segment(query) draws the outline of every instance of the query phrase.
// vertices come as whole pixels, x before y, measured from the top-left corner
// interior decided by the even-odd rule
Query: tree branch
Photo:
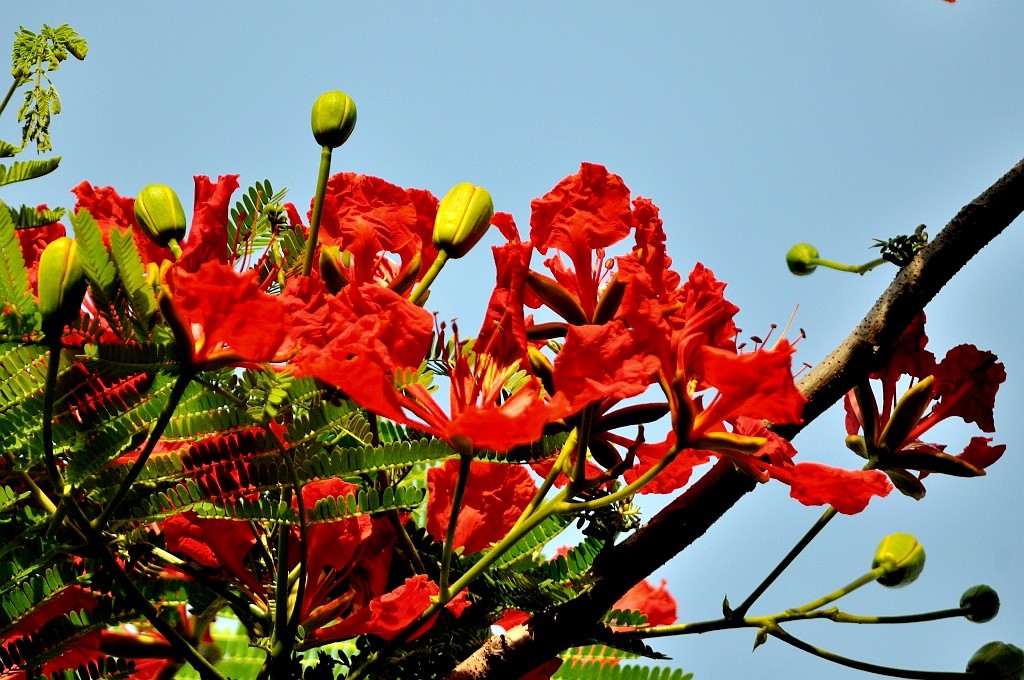
[[[728,461],[720,460],[713,468],[626,540],[602,553],[592,566],[595,587],[572,600],[540,614],[504,635],[493,636],[449,675],[449,680],[517,678],[570,647],[586,643],[596,621],[630,588],[698,539],[742,497],[755,488],[755,482],[736,470]],[[808,399],[804,412],[804,426],[819,416],[854,386],[858,377],[879,368],[899,335],[959,270],[1024,211],[1024,159],[979,196],[961,209],[945,228],[904,267],[853,332],[797,384]],[[778,428],[779,433],[791,439],[802,429],[803,425]]]

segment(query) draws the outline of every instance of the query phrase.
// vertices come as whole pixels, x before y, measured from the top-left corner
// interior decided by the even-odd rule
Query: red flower
[[[353,595],[343,582],[350,577],[364,549],[368,546],[375,527],[369,515],[356,515],[333,521],[309,523],[307,527],[308,554],[306,585],[302,616],[303,621],[313,614],[316,608],[327,606],[333,612],[339,604],[352,604]],[[356,485],[336,479],[310,481],[302,487],[302,494],[307,513],[314,511],[317,502],[328,497],[341,498],[354,494],[359,490]],[[296,564],[301,553],[297,548],[291,552]],[[390,558],[390,549],[383,549],[379,552]],[[298,539],[298,528],[294,527],[293,532]],[[381,565],[385,574],[388,565]]]
[[[613,321],[603,325],[569,326],[565,342],[554,363],[554,381],[556,389],[570,398],[571,412],[579,412],[587,405],[606,399],[618,401],[643,393],[654,380],[659,368],[658,359],[644,353],[635,336],[622,321]]]
[[[439,587],[424,574],[406,579],[405,583],[389,593],[373,599],[367,607],[337,624],[315,631],[310,638],[320,644],[341,640],[364,634],[376,635],[386,640],[391,640],[430,606],[432,598],[439,594]],[[469,604],[464,591],[444,606],[456,616],[460,615]],[[412,640],[422,635],[433,626],[437,619],[435,615],[414,632],[408,639]]]
[[[254,271],[239,273],[226,264],[206,262],[195,273],[172,267],[163,284],[171,302],[169,308],[162,304],[162,309],[171,316],[168,320],[181,334],[180,342],[188,342],[193,366],[201,366],[272,361],[289,332],[290,325],[284,302],[279,298],[265,294],[260,290]]]
[[[348,284],[336,295],[328,294],[318,276],[305,279],[292,278],[282,298],[293,318],[290,341],[298,352],[289,364],[298,376],[312,375],[338,388],[363,407],[400,423],[407,420],[392,381],[393,374],[406,367],[418,366],[426,355],[431,343],[434,319],[430,313],[389,289],[373,284]]]
[[[178,263],[178,267],[192,272],[197,271],[202,264],[209,261],[226,262],[228,256],[227,229],[231,196],[239,185],[237,173],[232,175],[219,176],[216,183],[211,182],[208,176],[194,176],[195,188],[193,216],[189,233],[182,247],[182,256]]]
[[[520,465],[472,461],[462,507],[459,512],[453,548],[464,547],[467,554],[478,552],[505,537],[535,494],[537,487],[528,471]],[[459,465],[458,459],[452,458],[437,467],[430,468],[427,473],[428,497],[426,528],[437,541],[442,541],[446,534]]]
[[[377,282],[386,286],[408,267],[415,266],[424,273],[437,256],[437,251],[432,242],[432,232],[438,201],[429,191],[415,189],[404,189],[379,178],[351,173],[339,173],[329,179],[324,202],[321,226],[321,244],[337,246],[351,255],[350,280],[359,283]],[[400,260],[397,266],[387,258],[387,253],[397,254]]]
[[[188,558],[205,567],[222,569],[225,573],[248,587],[251,595],[259,597],[262,592],[262,587],[245,566],[245,559],[257,540],[249,522],[214,518],[208,519],[198,517],[195,512],[187,511],[167,518],[160,523],[168,550]]]
[[[924,495],[924,488],[919,482],[930,472],[941,472],[961,476],[984,475],[984,468],[994,463],[1003,453],[1005,446],[990,446],[991,438],[975,437],[957,457],[945,453],[946,445],[924,442],[921,438],[938,423],[950,417],[959,417],[967,423],[976,423],[983,432],[994,432],[993,410],[996,391],[1006,377],[1005,369],[992,353],[979,350],[974,345],[960,345],[950,350],[937,365],[932,354],[925,349],[924,318],[923,314],[911,324],[898,341],[889,366],[871,376],[881,381],[881,406],[857,404],[857,393],[851,391],[845,398],[847,432],[852,436],[858,435],[867,414],[875,414],[872,428],[876,441],[865,443],[863,454],[878,456],[877,467],[886,471],[904,493],[917,497]],[[883,446],[881,436],[896,415],[898,382],[903,375],[911,376],[911,385],[919,392],[925,388],[928,392],[918,394],[921,417],[917,422],[898,423],[900,433],[888,432]],[[923,382],[930,374],[933,379],[929,389]],[[899,409],[909,415],[910,406]],[[866,398],[874,399],[874,394],[867,393]],[[916,477],[907,470],[918,471]]]
[[[204,261],[225,262],[227,256],[226,231],[228,207],[231,194],[238,186],[238,175],[219,176],[215,184],[207,176],[195,176],[195,199],[192,227],[182,247],[183,253],[181,267],[195,272]],[[95,187],[86,181],[71,189],[78,199],[74,209],[88,209],[100,228],[105,243],[109,248],[109,232],[111,228],[131,229],[135,243],[144,263],[153,262],[157,263],[172,259],[170,249],[160,247],[150,240],[138,225],[134,212],[134,198],[121,196],[111,187]]]
[[[677,619],[677,608],[676,601],[666,589],[666,580],[662,579],[660,585],[656,588],[645,579],[635,585],[628,591],[613,605],[613,609],[640,611],[647,616],[646,626],[657,626],[674,624]]]
[[[856,514],[865,509],[871,498],[875,496],[884,497],[891,491],[892,485],[883,472],[876,470],[847,470],[812,462],[802,462],[789,466],[775,466],[769,469],[770,476],[791,486],[791,496],[805,505],[830,505],[843,514]]]
[[[520,285],[530,250],[516,243],[495,249],[499,277],[479,337],[471,345],[456,338],[452,348],[445,347],[443,360],[447,365],[450,384],[447,413],[421,383],[394,382],[406,371],[419,367],[432,342],[433,316],[392,291],[372,284],[346,286],[335,296],[319,293],[324,303],[307,305],[298,316],[302,328],[299,354],[294,361],[301,374],[312,374],[334,384],[362,406],[384,416],[437,436],[460,450],[485,449],[502,451],[538,440],[546,424],[566,414],[565,399],[547,397],[538,378],[528,378],[513,395],[505,394],[505,381],[525,364],[526,344]],[[302,298],[288,289],[287,297],[295,307]],[[312,277],[305,285],[312,291],[319,285]]]

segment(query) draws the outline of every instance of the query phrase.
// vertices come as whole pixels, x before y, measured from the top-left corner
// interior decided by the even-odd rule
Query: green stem
[[[835,622],[840,623],[865,624],[900,624],[926,622],[951,618],[957,618],[965,616],[970,610],[966,608],[953,608],[948,609],[909,615],[893,616],[866,616],[849,614],[844,612],[837,612],[826,617]]]
[[[891,677],[908,678],[914,680],[948,680],[970,678],[976,678],[976,675],[962,672],[948,672],[922,671],[881,666],[844,657],[821,649],[792,636],[778,627],[767,629],[769,634],[795,647],[818,657],[840,665],[867,672]]]
[[[6,107],[19,84],[19,79],[14,78],[8,90],[3,99],[0,103],[0,115]]]
[[[167,245],[176,261],[182,257],[182,249],[175,238],[170,238]]]
[[[318,241],[320,224],[322,215],[327,183],[330,171],[332,153],[333,149],[327,145],[322,147],[315,197],[308,237],[305,246],[302,275],[308,277],[311,273],[314,256]]]
[[[831,260],[819,258],[811,258],[809,262],[813,265],[817,265],[841,271],[856,273],[861,275],[887,262],[884,258],[879,258],[860,265],[849,265]]]
[[[787,611],[787,613],[806,613],[820,608],[825,605],[841,598],[859,588],[874,581],[885,574],[889,573],[889,568],[885,566],[879,566],[864,574],[848,584],[834,591],[800,607]]]
[[[270,677],[287,677],[286,669],[291,647],[287,639],[287,631],[289,622],[288,597],[290,590],[290,572],[288,568],[289,550],[289,526],[281,522],[278,526],[278,541],[276,567],[274,624],[271,639],[271,649],[269,660]],[[285,505],[290,505],[293,490],[287,486],[282,499]]]
[[[446,251],[441,250],[429,269],[420,280],[410,295],[410,300],[413,304],[420,305],[424,302],[430,286],[436,278],[447,261],[448,256]]]
[[[385,513],[390,522],[398,535],[401,550],[405,553],[406,557],[409,562],[412,569],[416,574],[427,574],[426,567],[412,539],[401,520],[397,510],[392,510]]]
[[[581,416],[580,424],[578,428],[578,441],[576,447],[576,458],[574,465],[572,477],[568,485],[570,497],[585,486],[586,478],[586,465],[589,443],[596,406],[590,405],[585,408]]]
[[[16,462],[9,451],[4,451],[3,454],[5,459],[10,467],[30,492],[35,500],[46,512],[52,516],[57,516],[57,507],[35,482],[27,472],[23,470],[16,470]]]
[[[729,617],[697,622],[641,628],[629,632],[645,639],[650,638],[697,634],[722,630],[749,627],[761,629],[787,622],[820,619],[826,619],[836,623],[845,623],[863,625],[889,625],[924,622],[964,616],[969,610],[958,608],[901,616],[866,616],[849,614],[834,607],[806,612],[789,611],[773,615],[739,618]]]
[[[169,422],[192,377],[192,371],[190,368],[182,371],[173,385],[161,412],[151,428],[146,443],[126,476],[121,482],[113,498],[109,501],[99,517],[91,523],[93,528],[98,531],[102,531],[121,503],[130,491],[131,487],[141,473],[148,459]]]
[[[560,473],[565,460],[570,455],[576,446],[578,430],[573,429],[564,443],[558,456],[555,460],[550,471],[543,481],[540,487],[520,516],[513,528],[517,527],[535,512],[542,502]]]
[[[445,601],[450,600],[451,596],[448,590],[448,584],[453,548],[459,513],[460,513],[469,476],[472,459],[472,455],[464,453],[460,455],[459,469],[453,496],[451,511],[447,527],[445,540],[443,545],[441,567],[439,579],[439,597]]]
[[[740,619],[744,618],[747,612],[756,601],[792,563],[797,557],[837,514],[835,508],[829,507],[806,533],[778,564],[738,607],[730,612],[730,618],[734,617]]]
[[[306,507],[302,493],[302,487],[293,458],[289,452],[282,450],[286,465],[295,494],[299,518],[300,548],[301,553],[298,568],[298,578],[293,607],[288,623],[285,639],[289,647],[293,646],[301,618],[306,576],[306,569],[308,561],[308,535],[306,511]]]
[[[674,460],[680,451],[678,444],[671,448],[665,456],[634,481],[615,492],[589,501],[571,502],[560,501],[554,509],[552,514],[560,514],[575,513],[597,509],[608,506],[635,495],[637,491],[651,481]]]
[[[70,490],[66,487],[64,479],[57,465],[54,453],[52,429],[56,387],[56,381],[59,374],[60,355],[62,348],[62,343],[59,336],[54,340],[50,341],[47,371],[44,386],[43,411],[42,416],[42,436],[46,469],[53,487],[62,498],[67,497]]]

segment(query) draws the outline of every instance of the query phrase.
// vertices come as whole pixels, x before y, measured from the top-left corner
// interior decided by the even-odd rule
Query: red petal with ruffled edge
[[[934,393],[939,401],[934,410],[911,435],[911,439],[916,439],[933,423],[950,416],[959,416],[967,423],[976,423],[983,432],[995,432],[993,414],[996,391],[1006,378],[1005,368],[993,352],[983,351],[971,344],[963,344],[950,349],[935,369],[935,380]]]
[[[625,323],[613,321],[602,325],[570,326],[566,335],[565,344],[554,361],[554,383],[557,390],[569,400],[572,412],[578,412],[589,404],[605,399],[621,400],[643,393],[655,379],[659,366],[657,359],[644,353]]]
[[[75,210],[87,209],[96,221],[103,235],[104,243],[109,246],[109,233],[111,228],[131,229],[134,241],[144,263],[154,262],[159,263],[165,260],[172,260],[170,249],[160,247],[148,238],[137,223],[134,212],[134,198],[121,196],[111,187],[93,187],[88,181],[83,181],[71,190],[77,198]]]
[[[530,238],[539,251],[545,254],[548,248],[556,248],[571,255],[582,249],[590,250],[607,247],[625,238],[632,228],[630,192],[620,177],[608,172],[605,167],[597,164],[583,163],[578,173],[563,179],[546,195],[531,202],[532,213]]]
[[[438,201],[428,191],[415,189],[407,190],[376,177],[349,173],[339,173],[329,179],[324,201],[320,241],[324,244],[338,246],[352,255],[352,279],[358,283],[371,283],[375,278],[379,258],[383,252],[398,254],[403,268],[419,253],[428,267],[436,255],[430,236]]]
[[[613,605],[612,609],[640,611],[647,616],[646,626],[672,625],[677,621],[677,604],[675,600],[666,588],[667,581],[663,578],[658,587],[654,587],[648,580],[644,579],[635,585],[628,591]]]
[[[253,588],[256,593],[263,589],[244,565],[245,557],[255,544],[256,538],[248,522],[223,519],[200,519],[194,512],[188,511],[170,517],[159,523],[169,550],[189,558],[205,567],[220,567]]]
[[[431,605],[431,599],[439,593],[439,587],[425,575],[420,574],[407,579],[402,585],[390,592],[374,599],[356,614],[334,625],[315,631],[309,638],[321,644],[367,634],[377,635],[385,640],[391,640]],[[465,590],[444,606],[458,617],[468,605]],[[437,620],[436,614],[407,638],[411,641],[425,633]]]
[[[194,175],[195,188],[193,217],[187,237],[182,247],[182,256],[176,265],[180,268],[194,273],[204,262],[213,261],[226,263],[228,254],[227,232],[230,198],[239,185],[237,174],[218,176],[216,183],[211,182],[208,176]]]
[[[811,462],[802,462],[791,466],[773,466],[768,468],[768,473],[771,477],[789,485],[791,489],[790,496],[807,506],[830,505],[843,514],[855,514],[864,510],[873,496],[884,497],[892,490],[893,486],[884,472],[876,470],[852,471]]]
[[[182,319],[193,331],[193,338],[198,346],[195,350],[194,361],[199,365],[227,347],[243,361],[264,362],[272,360],[289,332],[290,324],[285,306],[280,298],[263,293],[259,288],[254,270],[239,274],[229,266],[218,262],[206,262],[194,273],[173,268],[168,274],[166,282],[175,308]],[[196,326],[202,329],[197,335]]]
[[[791,359],[794,349],[786,340],[781,340],[775,348],[738,355],[711,347],[703,348],[704,380],[719,392],[707,409],[697,415],[693,430],[695,435],[720,428],[721,423],[742,416],[767,420],[777,424],[794,424],[802,422],[802,412],[806,399],[795,386],[791,370]]]
[[[456,528],[453,548],[464,547],[467,554],[478,552],[505,537],[535,494],[537,486],[525,467],[518,465],[472,461],[469,477]],[[447,531],[459,466],[459,459],[449,459],[440,466],[430,468],[427,473],[428,499],[426,528],[437,541],[443,541]]]

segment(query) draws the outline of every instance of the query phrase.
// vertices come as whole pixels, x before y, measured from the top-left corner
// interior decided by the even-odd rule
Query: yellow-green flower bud
[[[1012,644],[1001,642],[991,642],[980,648],[971,658],[966,668],[967,673],[975,675],[981,680],[1019,680],[1024,679],[1024,651]]]
[[[162,247],[167,247],[171,240],[179,241],[184,238],[186,230],[186,219],[183,207],[175,191],[168,186],[159,184],[149,184],[141,190],[135,201],[134,209],[137,222],[150,239]]]
[[[878,546],[872,564],[873,569],[881,567],[885,569],[885,573],[876,580],[885,587],[901,587],[909,584],[916,580],[923,570],[925,562],[925,551],[914,536],[904,533],[895,533],[886,537]]]
[[[813,245],[806,243],[799,243],[790,248],[786,255],[787,266],[791,272],[796,275],[807,275],[813,272],[817,266],[815,262],[819,257],[819,253]]]
[[[328,292],[336,294],[349,283],[347,269],[351,256],[348,251],[340,252],[339,246],[321,246],[319,261],[319,268],[322,279]]]
[[[441,201],[436,216],[433,237],[433,244],[452,258],[461,258],[477,243],[487,230],[494,212],[493,203],[489,193],[486,189],[467,183],[460,183],[453,187]]]
[[[357,115],[355,102],[342,91],[336,90],[326,92],[319,96],[314,103],[311,114],[311,125],[314,138],[321,146],[333,149],[343,145],[355,128]]]
[[[967,610],[965,616],[970,622],[983,623],[992,620],[998,613],[1000,605],[999,597],[995,590],[986,585],[977,585],[964,592],[960,600],[960,607]]]
[[[71,237],[61,237],[48,244],[40,256],[38,278],[39,308],[43,325],[43,330],[46,335],[59,334],[66,325],[74,321],[79,315],[86,288],[86,281],[76,242]]]
[[[913,430],[917,426],[932,402],[932,388],[934,380],[933,376],[927,376],[905,392],[896,405],[888,422],[879,437],[878,444],[881,451],[887,454],[897,451],[903,444]]]

